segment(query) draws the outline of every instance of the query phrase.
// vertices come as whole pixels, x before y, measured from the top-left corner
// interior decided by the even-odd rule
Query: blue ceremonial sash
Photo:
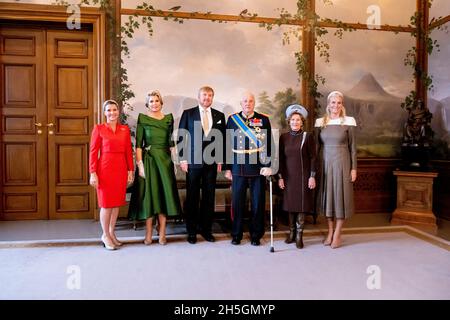
[[[233,114],[231,117],[231,118],[235,123],[245,134],[251,141],[253,141],[258,148],[261,147],[261,143],[254,134],[252,130],[245,124],[243,120],[239,115],[240,114]]]

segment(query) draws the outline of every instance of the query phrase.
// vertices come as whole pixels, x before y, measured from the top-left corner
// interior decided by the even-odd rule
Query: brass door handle
[[[43,127],[42,126],[42,123],[38,122],[40,123],[35,123],[34,125],[39,128]],[[42,134],[42,130],[40,129],[38,129],[37,132],[38,135],[41,135]]]
[[[54,133],[54,132],[53,128],[55,127],[54,123],[49,123],[45,125],[49,128],[48,134],[50,135],[53,135]]]

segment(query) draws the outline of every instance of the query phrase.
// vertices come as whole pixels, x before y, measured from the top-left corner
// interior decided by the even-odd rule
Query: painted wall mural
[[[404,54],[415,42],[409,34],[394,34],[386,32],[355,31],[344,35],[342,41],[331,36],[326,39],[331,45],[331,61],[328,65],[317,59],[317,72],[325,76],[327,80],[321,91],[325,97],[320,102],[322,106],[326,105],[326,95],[333,90],[338,90],[344,93],[347,114],[355,117],[358,125],[357,129],[358,155],[365,157],[399,157],[401,141],[403,132],[402,127],[405,122],[407,114],[401,107],[404,97],[414,88],[411,69],[403,64]]]
[[[183,110],[197,105],[197,90],[204,85],[209,85],[215,89],[214,107],[224,112],[227,116],[239,110],[239,102],[244,92],[248,90],[254,93],[258,99],[257,108],[276,117],[273,121],[279,122],[279,114],[273,108],[274,104],[281,107],[280,103],[285,101],[281,96],[290,94],[292,102],[296,101],[300,91],[294,56],[295,46],[302,46],[298,43],[282,46],[282,29],[277,28],[270,32],[253,23],[215,23],[208,21],[192,20],[184,21],[183,25],[154,17],[154,35],[150,39],[143,30],[128,43],[132,53],[130,59],[124,58],[132,89],[136,94],[136,98],[131,101],[133,108],[129,120],[132,125],[139,112],[145,112],[144,101],[146,94],[155,89],[160,90],[164,97],[164,111],[174,113],[175,119],[180,119]]]
[[[130,101],[134,110],[130,111],[129,124],[134,126],[138,112],[144,112],[144,99],[147,92],[158,88],[165,98],[165,111],[173,113],[177,121],[181,115],[182,110],[196,105],[197,89],[203,85],[211,85],[216,91],[214,106],[228,115],[238,110],[240,96],[245,89],[254,92],[257,98],[257,109],[270,115],[274,127],[284,129],[283,111],[288,104],[299,101],[300,89],[293,55],[302,44],[295,41],[285,47],[281,41],[283,32],[287,27],[275,28],[270,32],[252,23],[223,23],[194,20],[186,20],[181,24],[153,17],[154,35],[150,39],[143,27],[129,43],[131,57],[124,59],[132,89],[137,97]],[[391,32],[363,31],[345,33],[342,40],[330,35],[335,31],[329,28],[330,34],[323,38],[330,44],[331,63],[325,63],[316,56],[316,72],[326,78],[326,84],[318,89],[325,96],[332,90],[341,90],[346,96],[347,114],[354,116],[358,123],[358,154],[364,157],[400,157],[400,141],[406,114],[399,105],[413,88],[411,68],[404,66],[403,60],[407,51],[415,44],[415,39],[408,34],[395,34]],[[435,51],[429,60],[429,72],[433,77],[434,89],[429,92],[428,107],[433,114],[432,125],[434,132],[435,159],[450,159],[450,68],[448,62],[450,55],[449,32],[435,30],[431,36],[440,42],[440,52]],[[407,25],[415,10],[416,0],[340,0],[326,1],[316,0],[317,13],[322,17],[336,18],[346,22],[366,22],[371,13],[369,7],[374,6],[379,8],[381,24]],[[245,9],[260,16],[278,17],[281,7],[294,14],[297,0],[219,0],[215,1],[187,0],[154,0],[148,2],[165,11],[175,6],[181,6],[180,11],[217,13],[237,15]],[[450,15],[450,0],[434,0],[430,12],[430,18]],[[123,8],[134,8],[143,1],[137,0],[122,1]],[[35,3],[50,4],[52,0],[23,0],[22,3]],[[319,102],[324,106],[324,98]]]

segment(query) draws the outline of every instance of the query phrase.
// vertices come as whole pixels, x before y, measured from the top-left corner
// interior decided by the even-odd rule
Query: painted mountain
[[[402,130],[406,117],[406,112],[401,108],[402,98],[392,95],[385,91],[372,74],[369,73],[364,75],[356,85],[348,91],[344,92],[345,98],[344,104],[346,108],[347,115],[354,117],[358,125],[357,130],[357,134],[358,156],[365,157],[396,157],[400,155],[400,147],[402,135]],[[321,102],[322,107],[326,105],[326,96]]]
[[[441,124],[445,130],[445,133],[448,135],[450,131],[450,96],[446,98],[441,100],[440,102],[442,106],[441,112],[442,118]]]
[[[434,99],[428,99],[428,107],[433,116],[431,123],[432,128],[434,133],[434,139],[433,143],[434,147],[433,152],[433,159],[450,159],[450,97],[448,97],[439,101]]]
[[[346,108],[347,115],[355,117],[356,121],[358,125],[357,132],[358,156],[365,157],[399,157],[401,150],[401,141],[403,134],[403,128],[408,114],[401,107],[404,98],[395,96],[386,92],[372,74],[366,73],[353,88],[346,92],[344,92],[345,98],[344,104]],[[441,159],[450,159],[450,96],[439,101],[431,98],[428,99],[428,107],[433,115],[431,124],[434,134],[434,158]],[[326,106],[326,98],[323,98],[320,102],[322,106]],[[325,95],[329,93],[322,93]]]

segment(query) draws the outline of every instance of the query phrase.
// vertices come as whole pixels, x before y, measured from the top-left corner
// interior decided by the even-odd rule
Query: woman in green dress
[[[161,110],[163,103],[161,95],[158,91],[152,91],[146,98],[146,107],[149,109],[147,114],[140,113],[138,117],[136,136],[136,161],[138,170],[136,179],[129,206],[128,218],[132,220],[146,220],[146,233],[144,241],[145,246],[152,244],[153,218],[158,216],[159,224],[159,243],[163,245],[167,244],[166,237],[166,220],[167,216],[175,216],[181,214],[181,207],[176,182],[174,170],[174,165],[171,159],[171,151],[174,146],[171,136],[172,136],[174,120],[172,114],[164,115]]]

